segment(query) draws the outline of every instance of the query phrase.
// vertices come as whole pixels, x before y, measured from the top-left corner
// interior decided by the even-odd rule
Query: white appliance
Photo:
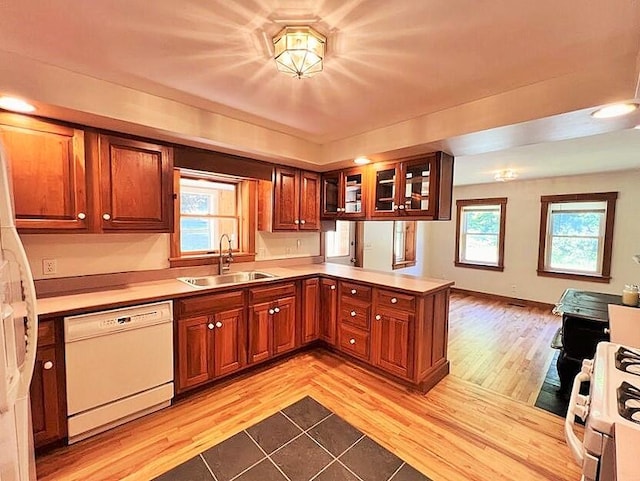
[[[29,388],[34,367],[37,341],[37,322],[35,288],[26,255],[15,227],[13,201],[8,162],[0,143],[0,481],[21,481],[32,480],[36,478],[30,411]]]
[[[610,337],[610,341],[614,343],[622,343],[627,346],[640,349],[640,308],[620,305],[609,304],[608,306]]]
[[[173,329],[172,300],[150,304],[69,317],[64,319],[68,428],[69,444],[73,443],[169,405],[174,394],[173,373]]]
[[[581,372],[575,377],[565,424],[565,437],[576,461],[582,468],[582,481],[640,481],[640,454],[640,350],[608,342],[602,342],[597,345],[594,360],[584,360]],[[574,432],[575,415],[585,421],[584,439],[581,441]],[[589,395],[580,395],[581,384],[590,381]]]

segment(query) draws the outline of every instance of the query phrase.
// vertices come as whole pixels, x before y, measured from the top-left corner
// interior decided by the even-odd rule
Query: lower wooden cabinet
[[[372,363],[378,367],[397,376],[408,378],[412,377],[411,354],[413,350],[413,323],[414,315],[404,311],[387,311],[379,310],[374,317],[372,328]]]
[[[62,337],[57,331],[57,327],[54,320],[42,322],[39,326],[39,343],[36,353],[36,360],[30,390],[34,443],[36,448],[63,439],[67,433],[64,370]]]
[[[321,313],[320,300],[320,278],[302,280],[302,323],[302,343],[304,344],[312,342],[320,338],[320,317]]]
[[[336,345],[337,339],[336,327],[338,314],[337,311],[338,307],[337,280],[322,278],[320,281],[320,310],[319,314],[320,334],[320,338],[328,344],[334,346]]]

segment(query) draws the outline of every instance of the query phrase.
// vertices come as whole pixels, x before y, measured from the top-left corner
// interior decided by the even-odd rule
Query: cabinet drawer
[[[342,351],[359,358],[368,361],[370,356],[369,333],[361,329],[340,322],[339,329],[339,347]]]
[[[376,300],[377,304],[377,307],[398,309],[401,310],[413,312],[415,311],[416,301],[415,297],[413,296],[396,292],[383,290],[377,290]]]
[[[55,344],[55,324],[54,320],[49,320],[47,321],[39,322],[38,327],[38,342],[37,340],[38,347],[42,347]]]
[[[175,309],[178,317],[185,317],[200,313],[210,313],[244,306],[244,290],[239,290],[224,293],[198,296],[179,300],[175,302]]]
[[[340,284],[340,293],[342,298],[355,299],[366,302],[370,302],[371,298],[372,288],[358,284],[347,282],[342,281]]]
[[[287,297],[295,295],[295,283],[285,283],[287,284],[270,285],[269,287],[253,288],[249,290],[249,303],[252,304],[271,301],[283,297]]]
[[[371,306],[369,305],[357,303],[352,303],[342,300],[340,308],[340,323],[345,322],[359,327],[363,329],[368,330],[370,326]]]

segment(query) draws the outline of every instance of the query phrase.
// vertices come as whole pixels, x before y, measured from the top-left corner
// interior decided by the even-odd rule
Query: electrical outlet
[[[55,259],[42,259],[42,270],[44,275],[51,275],[56,274],[57,270],[57,260]]]
[[[511,285],[511,293],[514,294],[516,293],[517,289],[517,288],[516,284],[512,284],[514,285]]]

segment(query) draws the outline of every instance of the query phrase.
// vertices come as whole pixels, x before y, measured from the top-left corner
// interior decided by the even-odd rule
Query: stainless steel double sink
[[[239,283],[259,280],[263,280],[277,278],[275,275],[263,272],[253,271],[244,271],[235,273],[197,277],[179,277],[178,280],[187,284],[195,288],[208,288],[222,285]]]

